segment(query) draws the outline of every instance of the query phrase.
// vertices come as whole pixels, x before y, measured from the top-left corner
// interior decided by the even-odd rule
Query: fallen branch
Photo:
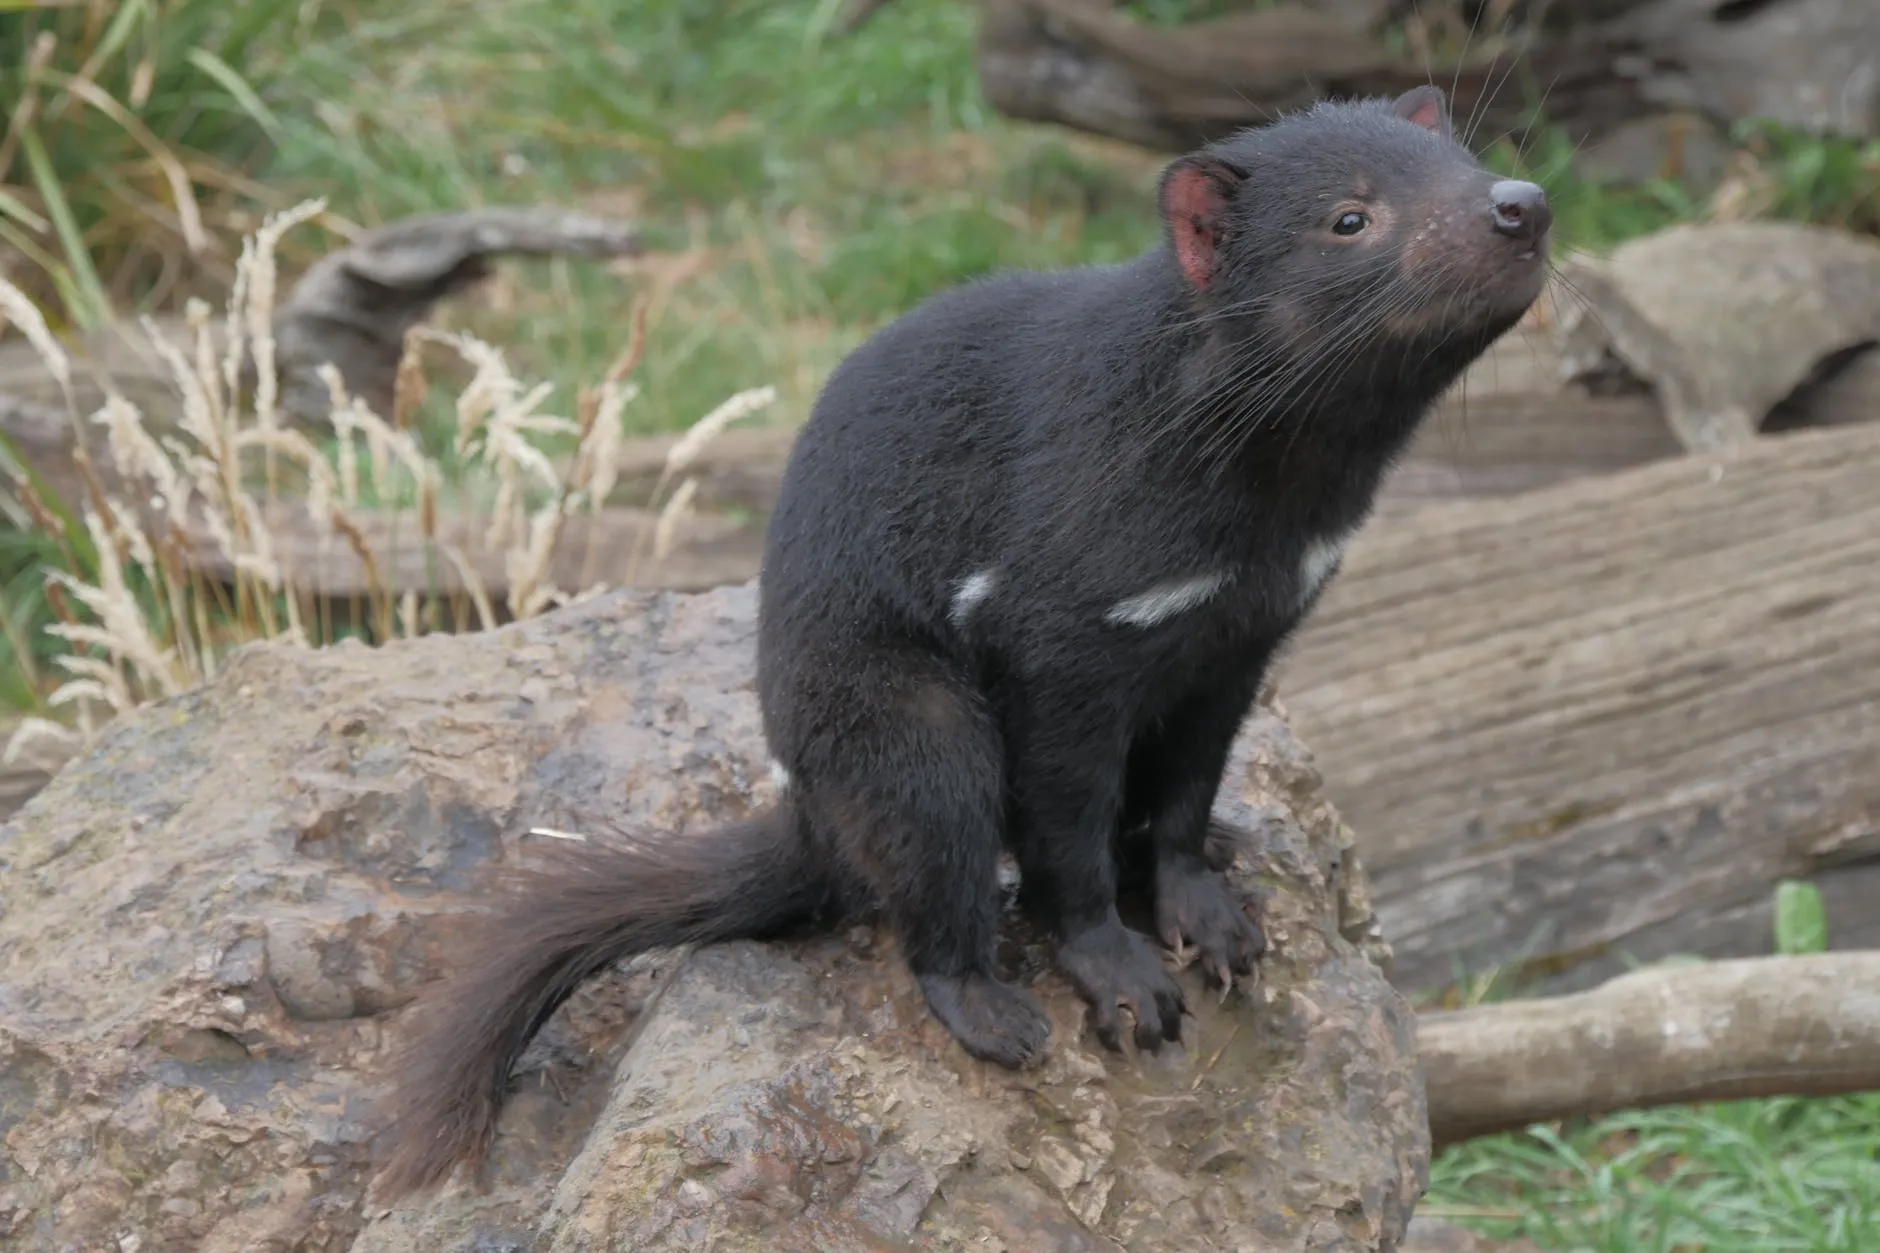
[[[295,282],[271,320],[281,419],[318,431],[329,431],[332,403],[319,367],[331,361],[351,394],[364,398],[381,417],[392,418],[394,384],[406,334],[444,300],[458,295],[489,274],[498,258],[567,256],[593,259],[635,255],[645,248],[636,228],[627,222],[541,205],[493,207],[410,216],[371,231],[313,263]],[[0,336],[0,433],[14,442],[64,501],[77,500],[85,490],[73,467],[73,434],[62,390],[28,343],[15,336]],[[181,407],[172,370],[139,323],[114,322],[68,346],[75,359],[73,383],[78,411],[89,416],[115,391],[137,406],[159,435],[174,431]],[[194,333],[180,314],[155,319],[160,333],[175,344],[193,346]],[[253,390],[258,368],[251,349],[242,359],[242,388]],[[113,491],[111,459],[93,444],[92,460]],[[227,350],[220,318],[208,325],[214,357]]]
[[[1437,1147],[1557,1118],[1691,1102],[1786,1095],[1817,1096],[1880,1089],[1880,951],[1867,950],[1654,967],[1622,975],[1586,992],[1426,1015],[1418,1023],[1418,1045],[1426,1082],[1433,1140]]]
[[[471,210],[419,215],[395,221],[322,258],[302,276],[273,319],[284,408],[300,419],[323,424],[330,410],[327,387],[316,375],[322,363],[334,363],[353,394],[363,396],[381,416],[391,416],[393,385],[406,334],[439,302],[487,276],[497,256],[573,256],[600,258],[635,255],[644,249],[637,231],[628,224],[548,206],[493,206]]]
[[[1547,17],[1475,30],[1467,21],[1436,49],[1391,40],[1391,6],[1364,2],[1251,4],[1168,28],[1138,22],[1107,0],[986,0],[975,55],[981,86],[991,106],[1007,116],[1099,134],[1175,152],[1330,95],[1393,94],[1433,81],[1444,86],[1468,134],[1528,141],[1533,107],[1544,100],[1548,117],[1578,143],[1604,137],[1675,102],[1721,126],[1760,116],[1816,131],[1871,137],[1879,94],[1869,52],[1880,29],[1880,8],[1847,0],[1769,0],[1751,5],[1688,0],[1600,0],[1527,7]],[[1408,36],[1457,9],[1424,4]]]

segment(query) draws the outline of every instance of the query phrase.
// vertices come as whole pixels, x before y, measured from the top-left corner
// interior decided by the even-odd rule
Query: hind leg
[[[997,871],[1002,844],[1002,752],[996,725],[978,692],[940,658],[909,648],[862,650],[844,649],[839,665],[812,666],[816,691],[804,694],[801,707],[814,711],[813,721],[797,728],[791,766],[803,805],[837,857],[883,907],[931,1010],[970,1055],[1013,1068],[1036,1059],[1049,1038],[1049,1022],[1035,996],[995,978],[999,895]]]

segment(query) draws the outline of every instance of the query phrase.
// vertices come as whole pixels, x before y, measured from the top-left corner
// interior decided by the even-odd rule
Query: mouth
[[[1522,262],[1545,261],[1551,245],[1552,240],[1551,231],[1545,231],[1516,255],[1516,260]]]

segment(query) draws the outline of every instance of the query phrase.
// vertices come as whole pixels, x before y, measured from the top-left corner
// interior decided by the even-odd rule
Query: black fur
[[[1498,182],[1451,140],[1441,92],[1424,87],[1398,100],[1326,104],[1172,162],[1160,185],[1167,239],[1131,263],[1059,273],[1005,273],[941,294],[877,333],[832,372],[793,450],[769,533],[760,587],[759,684],[767,741],[790,781],[777,809],[723,836],[612,850],[581,846],[496,916],[487,953],[451,987],[409,1056],[387,1194],[429,1185],[488,1142],[510,1065],[545,1018],[590,971],[651,945],[763,933],[833,905],[882,907],[934,1012],[970,1054],[1016,1067],[1040,1056],[1050,1031],[1038,1001],[994,975],[998,856],[1008,846],[1021,864],[1023,901],[1057,936],[1059,965],[1090,1003],[1097,1036],[1117,1047],[1127,1009],[1141,1047],[1179,1038],[1184,998],[1153,948],[1117,916],[1118,867],[1149,866],[1160,938],[1195,945],[1212,980],[1251,971],[1265,939],[1205,855],[1210,813],[1229,748],[1271,661],[1336,569],[1339,542],[1367,517],[1381,476],[1438,394],[1531,304],[1543,281],[1547,218],[1536,188]],[[1187,587],[1163,614],[1116,615],[1155,588]]]

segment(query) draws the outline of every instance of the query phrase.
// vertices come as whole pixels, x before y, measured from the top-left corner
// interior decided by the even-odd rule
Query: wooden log
[[[1388,513],[1443,500],[1508,495],[1683,454],[1650,388],[1609,384],[1599,391],[1564,382],[1561,356],[1545,328],[1518,328],[1499,341],[1443,400],[1387,482],[1379,508]],[[728,431],[705,449],[687,471],[701,480],[697,498],[701,508],[739,510],[766,516],[774,506],[783,467],[796,434],[794,426],[749,426]],[[1880,420],[1880,349],[1837,363],[1837,368],[1780,407],[1767,425],[1772,431]],[[617,499],[634,503],[648,498],[677,434],[626,440],[617,461]]]
[[[383,418],[392,416],[393,383],[406,332],[443,300],[459,293],[489,273],[498,258],[566,256],[601,258],[638,254],[644,246],[632,224],[545,206],[495,206],[406,217],[364,234],[346,246],[321,257],[299,277],[273,316],[280,415],[284,421],[329,431],[330,398],[318,369],[334,363],[352,394],[366,399]],[[84,488],[73,466],[73,452],[81,437],[100,475],[110,478],[110,460],[97,429],[76,430],[62,391],[23,336],[0,338],[0,427],[63,500],[76,504]],[[74,396],[80,425],[114,392],[133,402],[155,434],[173,433],[181,412],[180,387],[142,324],[115,322],[72,343]],[[180,315],[154,319],[158,334],[193,358],[194,333]],[[208,327],[218,362],[224,349],[225,319],[218,314]],[[242,386],[252,393],[256,365],[249,354],[242,359]]]
[[[318,259],[295,282],[276,310],[272,324],[285,418],[324,426],[330,411],[327,389],[315,374],[322,363],[334,362],[353,394],[363,396],[385,417],[390,417],[393,379],[406,332],[437,305],[487,276],[499,258],[568,256],[598,259],[639,254],[644,246],[633,225],[544,205],[492,207],[416,215],[391,222]],[[113,389],[135,402],[153,423],[167,428],[180,408],[174,376],[141,325],[127,320],[93,331],[67,347],[75,357],[75,383],[81,416],[90,414]],[[0,339],[0,423],[11,404],[63,413],[62,395],[31,348],[21,338]],[[155,318],[159,333],[192,355],[194,335],[180,315]],[[209,327],[217,358],[223,350],[223,318],[219,311]],[[244,360],[244,386],[253,388],[254,363]]]
[[[763,530],[747,521],[719,514],[694,514],[676,523],[672,551],[656,561],[652,541],[658,515],[644,508],[610,507],[596,515],[580,512],[568,518],[548,568],[548,582],[571,594],[599,582],[611,586],[654,586],[681,591],[698,591],[748,579],[761,562]],[[422,542],[415,513],[360,510],[351,515],[376,563],[378,582],[344,537],[318,531],[302,506],[284,505],[267,514],[273,555],[300,593],[333,599],[362,598],[378,592],[456,595],[468,590],[453,561]],[[511,584],[507,550],[485,544],[489,518],[445,511],[439,516],[438,539],[463,555],[499,611]],[[199,520],[189,529],[197,567],[210,579],[233,581],[234,565]]]
[[[1431,506],[1368,526],[1276,676],[1294,726],[1319,757],[1329,795],[1352,824],[1377,885],[1378,915],[1397,952],[1396,978],[1407,988],[1437,987],[1456,972],[1518,962],[1560,989],[1615,973],[1626,954],[1649,961],[1677,951],[1739,957],[1768,950],[1770,890],[1782,876],[1813,876],[1826,896],[1836,947],[1880,944],[1880,658],[1880,429],[1867,425],[1774,435],[1732,452],[1676,458],[1508,498]]]
[[[1449,90],[1456,117],[1482,116],[1486,134],[1525,133],[1523,91],[1504,90],[1519,63],[1555,84],[1548,97],[1579,138],[1645,110],[1637,84],[1612,74],[1611,55],[1631,46],[1622,42],[1522,55],[1522,49],[1481,39],[1465,63],[1436,66],[1416,54],[1390,51],[1363,22],[1322,6],[1284,3],[1169,27],[1146,26],[1098,0],[987,0],[975,52],[981,85],[994,109],[1020,120],[1053,123],[1166,151],[1180,151],[1332,95],[1392,95],[1435,80]]]
[[[1642,386],[1600,393],[1563,382],[1561,358],[1546,329],[1517,327],[1490,349],[1443,398],[1385,483],[1379,502],[1379,513],[1394,514],[1440,501],[1511,495],[1593,474],[1604,474],[1680,454],[1682,449],[1670,433],[1654,396]]]
[[[1602,395],[1562,382],[1560,356],[1544,330],[1514,331],[1493,347],[1438,406],[1387,485],[1381,507],[1392,510],[1461,497],[1507,495],[1589,474],[1603,473],[1682,453],[1650,391],[1642,387]],[[701,508],[739,510],[766,516],[774,507],[782,471],[797,432],[795,426],[752,426],[730,430],[702,450],[686,471],[701,480],[696,498]],[[677,433],[627,439],[616,460],[618,500],[637,502],[649,498]],[[1790,425],[1815,425],[1858,412],[1880,414],[1880,369],[1876,369],[1870,383],[1844,390],[1826,390],[1799,407]]]
[[[1393,95],[1431,81],[1447,88],[1467,138],[1527,137],[1534,107],[1544,101],[1548,120],[1581,142],[1666,111],[1694,110],[1724,128],[1746,117],[1769,117],[1807,129],[1871,137],[1880,118],[1880,86],[1871,71],[1871,50],[1880,35],[1880,11],[1864,0],[1765,0],[1750,6],[1710,0],[1590,0],[1533,7],[1546,25],[1473,31],[1465,19],[1447,55],[1389,46],[1390,7],[1354,0],[1259,5],[1168,28],[1133,21],[1106,0],[986,0],[976,54],[981,85],[993,107],[1013,118],[1053,123],[1175,152],[1332,95]],[[1425,5],[1417,17],[1443,16],[1444,5]]]
[[[713,439],[686,468],[686,475],[700,480],[695,499],[701,508],[742,510],[765,516],[774,508],[783,470],[798,430],[794,425],[736,427]],[[624,441],[616,461],[617,482],[613,498],[637,503],[650,500],[672,447],[683,437],[677,433],[634,438]]]
[[[1819,1096],[1880,1089],[1880,950],[1660,966],[1636,971],[1574,995],[1493,1004],[1419,1017],[1418,1041],[1435,1147],[1561,1118],[1684,1103],[1784,1095]]]
[[[321,257],[298,281],[273,318],[283,407],[302,419],[323,423],[330,411],[327,388],[316,375],[321,364],[334,363],[354,394],[365,397],[382,417],[391,417],[394,380],[406,333],[423,319],[437,302],[488,276],[495,259],[506,256],[612,258],[643,252],[641,237],[632,225],[550,206],[497,206],[410,216],[369,232],[343,249]]]

